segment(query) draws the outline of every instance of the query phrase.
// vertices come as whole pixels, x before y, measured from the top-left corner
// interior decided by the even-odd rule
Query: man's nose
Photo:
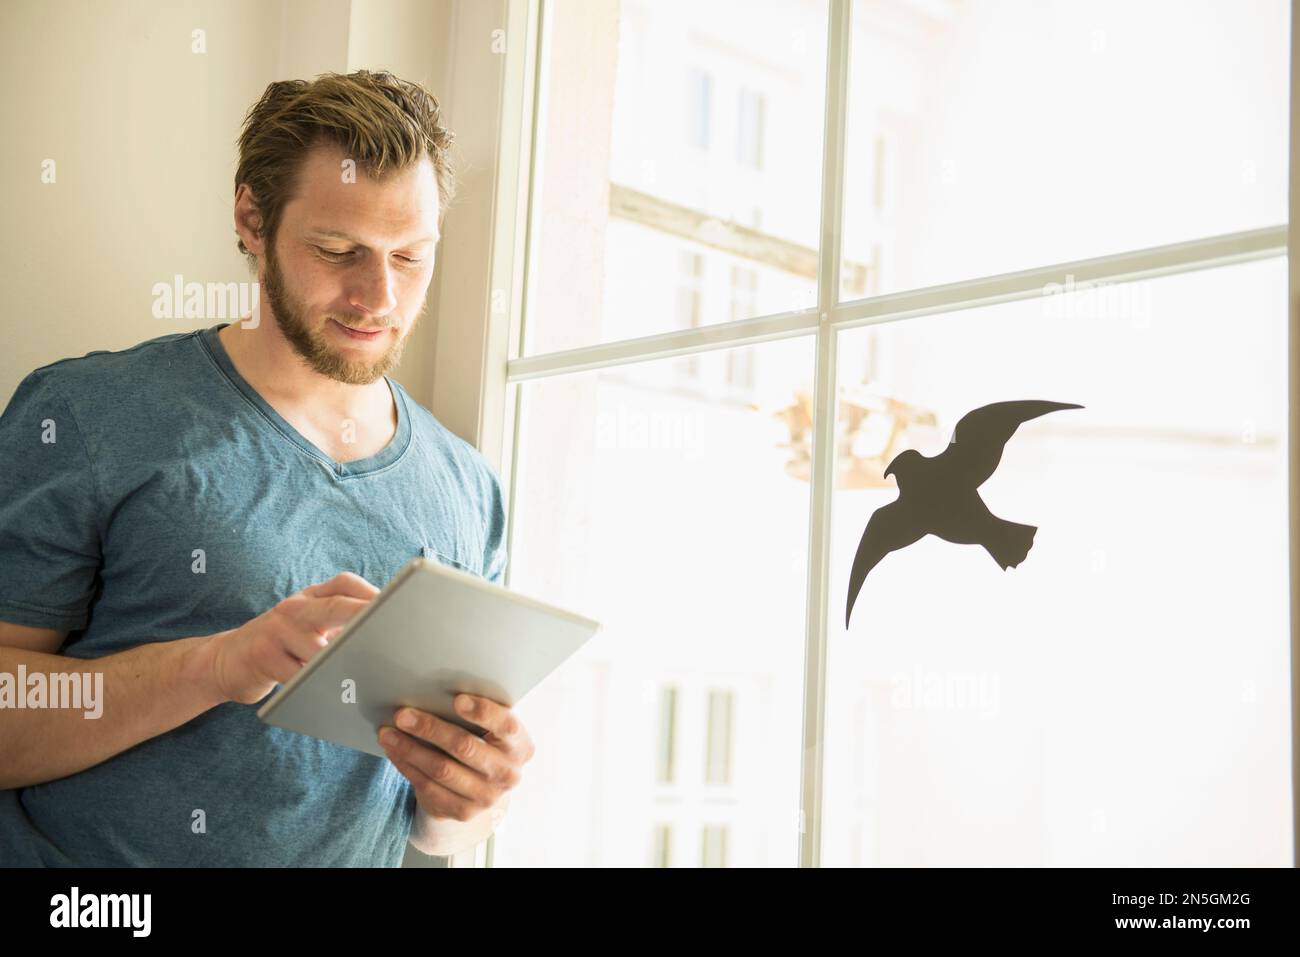
[[[395,310],[398,302],[394,290],[395,271],[386,260],[378,260],[365,264],[353,277],[355,284],[349,293],[349,303],[361,314],[384,316]]]

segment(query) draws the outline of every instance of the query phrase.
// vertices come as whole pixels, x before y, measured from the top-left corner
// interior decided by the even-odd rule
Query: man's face
[[[295,196],[284,206],[274,243],[267,247],[261,285],[280,331],[303,359],[319,374],[354,385],[370,384],[395,367],[423,309],[432,275],[438,234],[438,187],[433,167],[428,158],[378,184],[357,168],[354,176],[345,176],[345,154],[335,146],[313,148],[300,171]],[[340,326],[378,331],[367,339],[352,336]]]

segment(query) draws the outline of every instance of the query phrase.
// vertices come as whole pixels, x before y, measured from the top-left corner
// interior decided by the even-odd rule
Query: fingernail
[[[468,696],[462,695],[457,697],[456,702],[458,708],[461,713],[468,715],[473,714],[476,706],[474,701]]]
[[[385,728],[380,735],[380,740],[383,745],[391,747],[395,747],[398,741],[398,735],[390,729]]]
[[[416,724],[416,718],[410,711],[401,711],[397,718],[397,725],[402,728],[409,730],[414,728]]]

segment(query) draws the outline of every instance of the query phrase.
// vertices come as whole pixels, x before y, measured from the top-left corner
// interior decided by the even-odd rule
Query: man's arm
[[[95,659],[79,659],[53,653],[67,633],[0,622],[0,672],[10,675],[17,695],[27,691],[16,684],[21,664],[27,673],[49,675],[91,673],[92,689],[101,689],[103,698],[91,709],[84,700],[81,708],[0,708],[0,789],[12,789],[47,782],[92,767],[141,742],[178,727],[225,700],[215,688],[206,649],[210,635],[146,644]],[[99,710],[99,718],[86,717],[86,712]]]
[[[0,709],[0,789],[13,789],[60,778],[94,766],[143,741],[170,731],[226,700],[255,705],[280,684],[287,682],[380,590],[353,572],[341,572],[333,578],[301,590],[238,628],[214,634],[149,643],[96,659],[78,659],[31,649],[38,647],[52,648],[57,632],[0,623],[0,671],[17,676],[20,664],[29,673],[61,674],[90,672],[103,697],[98,718],[86,718],[86,709]]]

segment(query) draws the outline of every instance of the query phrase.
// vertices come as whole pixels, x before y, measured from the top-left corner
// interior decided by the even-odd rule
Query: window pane
[[[827,865],[1289,866],[1291,858],[1289,636],[1286,470],[1287,261],[1278,259],[853,330],[840,336],[843,443],[853,457],[834,496],[823,859]],[[983,548],[927,537],[887,556],[867,575],[847,633],[842,626],[851,564],[870,515],[899,494],[882,470],[902,448],[941,454],[959,417],[990,402],[1041,398],[1084,405],[1025,422],[1007,443],[1000,464],[978,493],[995,517],[1038,527],[1024,562],[1004,572]]]
[[[710,145],[710,131],[712,119],[711,101],[712,79],[711,75],[700,69],[694,68],[690,70],[688,117],[689,145],[700,150],[707,150]]]
[[[703,827],[726,827],[708,851],[730,866],[793,866],[797,864],[809,486],[798,474],[807,430],[800,413],[814,364],[812,336],[752,346],[757,395],[752,403],[732,401],[725,386],[726,349],[700,354],[703,372],[695,388],[683,387],[679,358],[524,383],[510,587],[571,608],[603,623],[603,631],[517,706],[538,747],[497,841],[496,860],[506,864],[639,866],[663,859],[699,866]],[[671,749],[671,773],[665,781],[666,747]]]
[[[702,833],[701,864],[705,867],[726,867],[727,837],[727,830],[725,825],[711,825],[705,827]]]
[[[706,782],[710,784],[726,785],[731,783],[731,732],[733,708],[733,695],[730,691],[710,690],[708,702],[709,707],[707,737]]]
[[[919,4],[904,0],[854,0],[847,122],[841,298],[851,299],[1287,222],[1289,5],[1283,0],[1229,3],[1212,0],[981,0]]]
[[[652,866],[665,868],[671,866],[671,847],[672,835],[671,828],[666,825],[655,825]]]
[[[739,92],[738,114],[737,161],[743,165],[759,170],[762,165],[764,126],[764,100],[763,95],[752,90],[742,88]]]
[[[667,687],[660,690],[659,761],[658,782],[664,784],[673,784],[675,767],[675,744],[677,701],[677,692],[675,688]]]
[[[620,3],[558,3],[548,5],[546,60],[542,65],[541,113],[524,353],[535,354],[670,331],[679,325],[680,293],[674,282],[683,250],[704,258],[699,295],[700,324],[708,325],[815,306],[827,18],[825,0],[624,0]],[[732,266],[754,271],[756,284],[737,316],[727,278]]]

